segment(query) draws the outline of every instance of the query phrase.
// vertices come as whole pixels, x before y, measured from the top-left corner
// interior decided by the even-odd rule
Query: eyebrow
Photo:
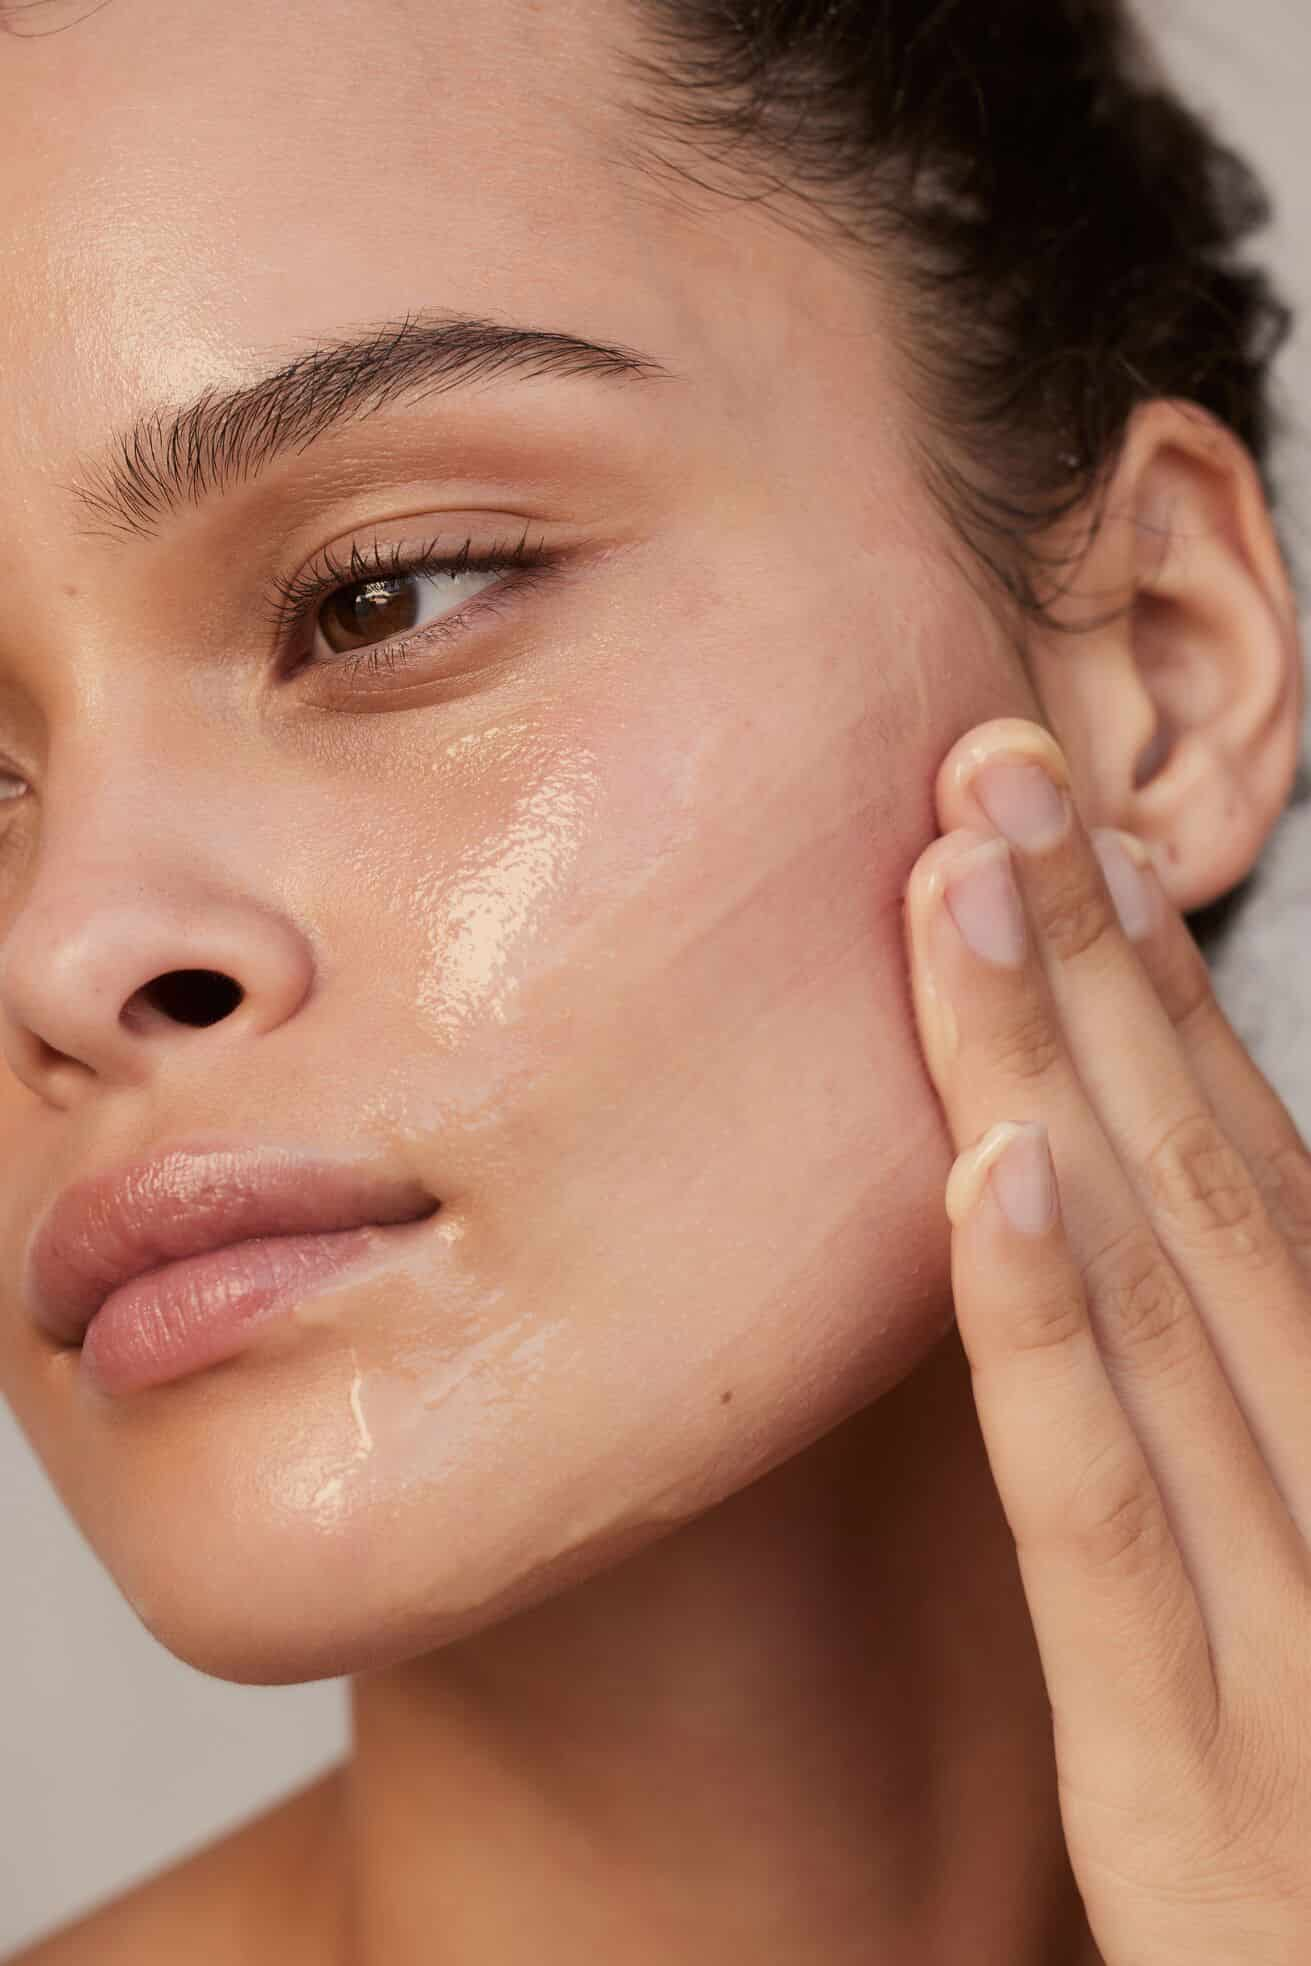
[[[517,326],[464,315],[424,311],[384,323],[357,336],[326,341],[249,383],[228,389],[210,388],[183,405],[153,409],[115,436],[65,489],[101,524],[84,530],[147,539],[158,537],[160,522],[187,502],[198,504],[256,476],[275,458],[304,450],[327,432],[380,410],[396,400],[456,390],[507,375],[521,379],[585,375],[612,381],[676,377],[677,372],[639,350],[584,339],[571,333]]]

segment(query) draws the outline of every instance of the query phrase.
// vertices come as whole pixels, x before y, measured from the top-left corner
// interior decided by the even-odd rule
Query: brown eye
[[[336,587],[320,605],[314,622],[329,654],[344,655],[360,649],[381,647],[431,625],[443,613],[477,593],[477,584],[495,585],[492,572],[486,569],[440,570],[400,570],[390,575],[375,575]]]
[[[352,542],[347,563],[338,561],[330,548],[298,578],[275,580],[268,617],[284,640],[302,640],[308,627],[311,646],[302,652],[290,673],[326,668],[347,677],[362,669],[392,671],[408,662],[416,649],[460,638],[481,613],[501,611],[513,596],[547,580],[561,560],[539,544],[530,547],[527,530],[517,543],[474,552],[471,538],[457,554],[439,551],[439,540],[415,552],[399,545],[385,550],[376,540],[367,552]]]
[[[384,579],[373,579],[337,589],[322,606],[318,623],[330,649],[337,654],[412,631],[418,624],[420,611],[413,589],[417,576],[409,575]]]

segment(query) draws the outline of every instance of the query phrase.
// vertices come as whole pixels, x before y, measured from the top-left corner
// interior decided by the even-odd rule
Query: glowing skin
[[[929,1957],[967,1919],[981,1959],[1036,1960],[1070,1909],[1044,1752],[1045,1702],[1001,1521],[947,1333],[946,1138],[914,1037],[900,911],[906,873],[933,833],[932,772],[960,731],[1034,701],[918,478],[885,295],[756,208],[703,202],[615,164],[627,128],[607,50],[628,19],[619,5],[446,4],[116,0],[61,35],[0,41],[0,362],[11,412],[0,423],[0,754],[28,797],[0,814],[0,993],[4,1392],[67,1505],[142,1620],[176,1654],[222,1677],[273,1682],[357,1672],[361,1815],[350,1845],[358,1961],[422,1958],[432,1849],[455,1847],[445,1770],[463,1766],[461,1886],[443,1891],[454,1959],[506,1959],[550,1929],[575,1959],[607,1907],[606,1958],[721,1958],[728,1932],[751,1959]],[[324,1289],[223,1367],[119,1401],[95,1397],[20,1315],[17,1266],[35,1216],[70,1181],[203,1131],[352,1155],[423,1180],[443,1204],[419,1250]],[[90,532],[67,487],[117,430],[151,407],[250,379],[319,341],[437,306],[652,351],[671,380],[504,379],[389,407],[137,540]],[[272,580],[353,539],[491,547],[528,520],[573,569],[367,687],[278,674],[261,608]],[[487,1771],[513,1765],[606,1831],[577,1903],[545,1857],[568,1811],[524,1811]],[[225,1020],[192,1028],[133,995],[173,969],[229,975],[246,994]],[[520,1832],[543,1866],[528,1928],[500,1877],[496,1935],[477,1866],[510,1861]],[[881,1401],[852,1433],[800,1453],[926,1362],[922,1407]],[[719,1751],[673,1722],[696,1688],[725,1731]],[[678,1869],[665,1870],[657,1768],[679,1798]],[[726,1851],[742,1792],[759,1799],[735,1890]],[[681,1877],[677,1916],[651,1880]],[[480,1754],[482,1715],[508,1758]]]

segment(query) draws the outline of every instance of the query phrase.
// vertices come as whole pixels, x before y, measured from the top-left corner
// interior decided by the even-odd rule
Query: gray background
[[[0,1576],[6,1580],[0,1626],[0,1952],[6,1952],[153,1871],[300,1784],[343,1755],[349,1742],[342,1681],[278,1688],[233,1687],[180,1664],[145,1632],[73,1527],[7,1412],[0,1408]],[[1311,305],[1311,140],[1306,101],[1311,74],[1311,9],[1297,0],[1149,0],[1147,11],[1186,85],[1262,168],[1281,208],[1269,249],[1296,304]],[[1311,1134],[1311,993],[1296,957],[1311,952],[1311,806],[1286,821],[1267,858],[1262,886],[1219,969],[1220,990],[1245,1037],[1307,1132]],[[1286,532],[1311,583],[1311,449],[1303,426],[1285,452]],[[1297,415],[1311,385],[1311,318],[1284,363],[1287,407]]]

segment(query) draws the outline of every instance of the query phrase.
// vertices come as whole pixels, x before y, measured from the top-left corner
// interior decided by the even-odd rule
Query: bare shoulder
[[[339,1819],[342,1768],[336,1767],[217,1838],[7,1959],[0,1966],[156,1966],[175,1966],[179,1958],[194,1966],[300,1966],[300,1961],[329,1962],[337,1955],[340,1910],[330,1894],[339,1880],[339,1868],[332,1860]]]

